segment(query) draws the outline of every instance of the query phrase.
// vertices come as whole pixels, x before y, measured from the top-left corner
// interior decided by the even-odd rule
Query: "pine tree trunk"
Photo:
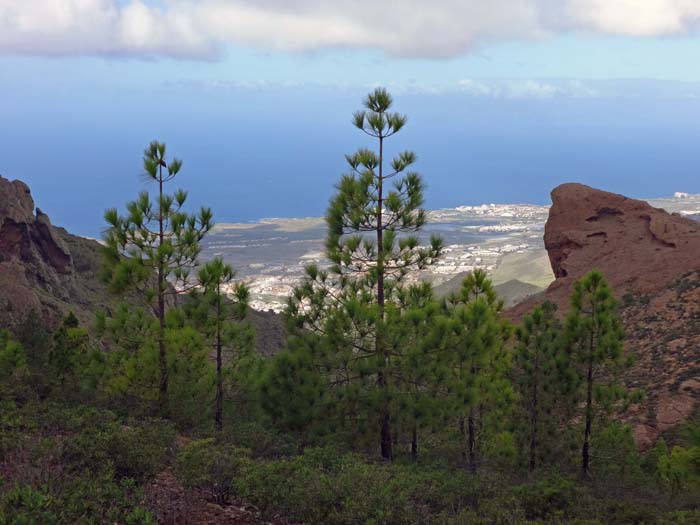
[[[165,417],[168,411],[168,371],[165,344],[165,309],[163,293],[159,291],[158,304],[159,332],[158,340],[159,350],[159,367],[160,371],[159,392],[159,406],[161,415]],[[163,279],[159,271],[159,288],[163,286]]]
[[[464,445],[466,433],[465,422],[465,418],[460,416],[459,421],[460,442],[462,443],[461,450],[461,454],[463,463],[466,463],[467,457],[466,449]]]
[[[533,473],[536,467],[536,452],[537,444],[538,422],[538,385],[539,361],[537,357],[535,359],[531,406],[531,415],[530,413],[531,425],[530,452],[529,465],[529,472]]]
[[[417,425],[414,423],[412,431],[411,454],[412,461],[416,463],[418,456],[418,440]]]
[[[468,418],[468,445],[469,467],[469,471],[474,474],[475,474],[477,470],[476,457],[476,428],[475,419],[473,413],[473,409],[471,409]]]
[[[217,314],[216,337],[216,351],[217,367],[216,372],[217,376],[215,418],[215,422],[216,430],[220,432],[223,426],[223,389],[222,366],[222,354],[221,331],[221,298],[219,285],[217,283]]]
[[[381,435],[380,434],[381,442],[381,452],[382,458],[389,460],[393,460],[393,447],[391,435],[390,419],[389,414],[385,412],[382,416]]]
[[[387,362],[387,358],[385,354],[381,331],[381,325],[384,319],[384,308],[385,304],[384,289],[384,269],[383,234],[382,214],[383,204],[383,137],[379,136],[379,160],[377,225],[376,231],[378,256],[377,267],[377,299],[379,311],[380,326],[375,337],[376,353],[382,357],[382,368],[378,375],[378,385],[381,390],[387,388],[384,372]],[[381,412],[381,423],[380,438],[382,459],[393,460],[393,446],[392,442],[389,407],[383,406]]]
[[[586,405],[584,441],[582,449],[582,475],[587,478],[590,474],[590,440],[592,421],[592,398],[593,378],[592,369],[593,371],[592,355],[589,360],[587,376],[587,394]]]
[[[159,387],[159,406],[161,415],[165,417],[168,411],[168,372],[165,342],[165,271],[162,256],[159,252],[158,259],[158,308],[159,330],[158,338],[160,378]],[[163,195],[163,187],[162,164],[159,169],[159,251],[164,242],[164,221],[162,201]]]

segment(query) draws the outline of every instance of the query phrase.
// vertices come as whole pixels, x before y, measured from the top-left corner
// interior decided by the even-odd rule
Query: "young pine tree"
[[[571,365],[579,378],[579,382],[584,391],[584,433],[581,451],[581,472],[584,477],[590,477],[591,461],[591,436],[593,429],[593,421],[596,415],[603,415],[611,410],[616,402],[627,396],[618,378],[620,371],[631,363],[625,354],[623,346],[624,336],[617,308],[617,302],[608,283],[599,271],[592,271],[574,284],[571,300],[571,309],[565,323],[565,346]]]
[[[308,268],[306,284],[296,291],[290,302],[288,312],[295,321],[296,327],[323,333],[334,340],[339,353],[350,352],[339,357],[337,363],[344,371],[336,380],[350,387],[359,380],[366,395],[372,399],[379,431],[381,454],[384,459],[393,458],[391,421],[392,357],[390,348],[383,336],[387,301],[393,301],[392,295],[408,272],[429,265],[441,252],[441,241],[434,236],[429,246],[423,248],[415,235],[426,223],[426,212],[422,209],[424,185],[420,175],[409,170],[416,160],[415,153],[406,150],[387,162],[385,149],[386,141],[400,131],[406,123],[406,117],[391,111],[393,99],[385,89],[376,89],[365,98],[365,109],[354,114],[353,124],[376,143],[376,151],[364,148],[346,157],[351,172],[341,178],[327,214],[328,234],[326,245],[326,253],[332,264],[329,271],[320,271],[315,267]]]
[[[423,282],[418,284],[402,287],[396,292],[396,302],[388,305],[386,313],[385,338],[391,349],[391,354],[397,356],[396,369],[401,372],[395,378],[397,397],[397,405],[395,409],[395,429],[398,434],[398,428],[405,428],[410,436],[410,451],[412,460],[416,461],[418,457],[419,431],[444,415],[444,404],[445,384],[449,374],[449,362],[444,359],[446,354],[435,335],[441,320],[440,304],[433,297],[433,291],[430,283]],[[395,434],[394,440],[399,441]]]
[[[507,377],[509,364],[505,350],[505,343],[510,335],[510,328],[500,317],[503,303],[497,296],[484,270],[476,270],[465,279],[459,292],[447,298],[444,307],[452,326],[447,347],[451,353],[452,363],[451,391],[461,436],[466,439],[464,456],[472,473],[476,472],[478,463],[477,452],[479,425],[483,425],[488,408],[498,409],[511,403],[512,391]]]
[[[515,332],[517,343],[514,354],[514,382],[518,389],[521,409],[524,421],[522,426],[527,444],[528,456],[528,468],[531,473],[536,469],[546,447],[545,437],[551,438],[556,433],[559,421],[553,413],[561,391],[556,387],[560,377],[557,363],[560,345],[560,324],[556,317],[556,305],[550,302],[546,302],[527,314]]]
[[[143,163],[147,179],[157,184],[157,196],[154,202],[148,192],[142,192],[137,199],[127,205],[127,214],[121,217],[115,208],[106,211],[105,216],[108,227],[105,236],[105,260],[108,280],[112,289],[119,292],[133,285],[140,290],[151,307],[158,321],[157,335],[159,371],[159,406],[162,414],[168,414],[168,369],[166,351],[166,296],[175,293],[172,286],[174,281],[185,282],[191,269],[195,266],[200,250],[200,242],[212,225],[212,214],[209,208],[202,208],[198,214],[189,214],[183,211],[188,192],[177,190],[173,195],[165,194],[164,186],[175,178],[181,170],[182,162],[177,159],[166,162],[166,145],[153,140],[144,153]]]
[[[216,258],[204,265],[198,272],[198,279],[202,292],[194,291],[189,311],[196,325],[216,350],[215,428],[220,432],[223,427],[223,404],[224,398],[223,353],[225,349],[245,349],[251,346],[253,336],[252,329],[243,322],[247,316],[250,293],[248,287],[241,282],[233,286],[231,298],[227,295],[226,290],[235,277],[235,272],[231,266]]]

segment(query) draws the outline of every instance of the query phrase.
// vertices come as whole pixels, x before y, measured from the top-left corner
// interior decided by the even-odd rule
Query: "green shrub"
[[[257,505],[268,514],[280,513],[305,523],[324,523],[330,525],[352,523],[380,524],[385,523],[416,523],[421,522],[410,500],[411,476],[397,476],[392,466],[370,464],[353,455],[338,456],[328,449],[310,449],[303,456],[275,461],[259,461],[246,465],[236,483],[237,490],[244,497]]]
[[[107,442],[107,454],[114,466],[116,479],[125,478],[131,478],[138,482],[142,482],[154,475],[159,471],[171,451],[176,435],[175,430],[171,424],[162,420],[145,420],[132,426],[122,427],[109,436]]]
[[[0,523],[11,525],[42,525],[49,524],[72,525],[78,523],[94,524],[107,523],[126,523],[132,525],[153,525],[154,521],[149,513],[135,504],[140,498],[140,492],[132,482],[115,483],[109,478],[77,478],[61,483],[48,484],[38,488],[27,485],[14,485],[5,494],[0,493]]]
[[[51,498],[46,494],[29,486],[24,485],[11,487],[7,492],[0,500],[0,523],[6,523],[9,525],[40,525],[57,522],[57,517],[52,508],[51,502]]]
[[[235,480],[242,466],[246,464],[248,452],[230,445],[218,443],[214,438],[193,441],[185,446],[178,455],[176,465],[177,474],[187,488],[204,490],[216,503],[226,503],[232,494]]]
[[[611,501],[606,504],[605,513],[606,523],[613,525],[643,525],[657,523],[658,513],[651,505],[635,502]]]
[[[523,509],[526,518],[531,520],[546,519],[554,516],[559,517],[566,517],[570,509],[574,508],[581,495],[581,488],[572,480],[555,475],[537,480],[533,482],[516,487],[513,492]]]
[[[273,428],[264,425],[258,422],[252,422],[240,423],[236,422],[230,430],[227,428],[226,433],[232,443],[236,443],[240,447],[250,450],[252,457],[278,458],[284,456],[291,456],[298,452],[299,445],[292,435],[281,433]]]

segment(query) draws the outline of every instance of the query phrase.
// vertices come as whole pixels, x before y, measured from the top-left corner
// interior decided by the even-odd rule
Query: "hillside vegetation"
[[[426,223],[423,178],[413,169],[418,157],[408,150],[386,158],[386,147],[407,123],[383,88],[370,93],[352,122],[374,145],[347,156],[348,171],[338,182],[328,208],[327,266],[308,265],[305,278],[289,298],[282,329],[276,324],[260,348],[260,328],[274,322],[265,314],[250,314],[248,288],[236,279],[235,269],[220,259],[199,263],[200,242],[213,225],[212,210],[187,211],[187,192],[172,187],[184,165],[157,141],[144,150],[144,169],[156,192],[140,194],[122,209],[107,209],[104,244],[97,248],[104,302],[75,304],[77,313],[60,310],[60,319],[46,318],[46,303],[33,295],[57,291],[44,283],[22,283],[29,301],[0,334],[0,524],[113,523],[136,525],[159,523],[306,524],[700,524],[700,421],[693,411],[639,448],[634,417],[651,395],[634,372],[638,357],[628,346],[627,314],[642,307],[621,302],[607,274],[581,264],[571,254],[588,243],[603,243],[605,212],[593,222],[594,236],[548,230],[558,281],[517,309],[506,312],[502,294],[513,296],[541,290],[541,266],[501,275],[497,286],[481,269],[462,276],[447,289],[435,290],[415,273],[439,260],[443,249],[440,237],[421,245],[417,236]],[[59,285],[76,278],[80,263],[62,243],[47,251],[51,237],[27,236],[23,245],[4,247],[2,265],[38,265]],[[24,225],[11,231],[39,232],[47,220],[24,214]],[[676,283],[673,307],[694,285],[687,278]],[[671,242],[654,233],[649,242]],[[523,265],[515,256],[509,269]]]

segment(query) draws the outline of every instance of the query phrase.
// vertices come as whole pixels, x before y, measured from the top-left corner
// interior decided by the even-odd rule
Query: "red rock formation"
[[[579,184],[565,184],[553,190],[550,214],[545,227],[544,241],[556,279],[542,297],[521,303],[509,312],[516,320],[545,298],[558,304],[562,313],[568,310],[568,302],[573,282],[594,268],[600,270],[610,282],[621,304],[621,312],[627,335],[627,347],[636,357],[636,363],[627,376],[628,385],[643,389],[647,397],[644,404],[628,415],[636,425],[638,442],[645,447],[661,433],[672,428],[697,410],[700,397],[700,262],[700,223],[653,207],[645,202],[598,190]]]
[[[120,303],[125,301],[143,307],[145,303],[136,296],[114,296],[100,278],[102,259],[98,242],[73,235],[51,224],[47,215],[37,208],[34,215],[34,202],[28,186],[20,181],[11,181],[0,177],[0,328],[14,327],[32,310],[40,313],[48,329],[54,327],[69,311],[73,311],[86,326],[93,326],[96,311],[110,312]],[[284,330],[280,317],[275,314],[251,311],[250,319],[257,332],[256,343],[259,351],[267,356],[276,352],[283,346]]]
[[[48,325],[53,325],[69,310],[73,310],[87,322],[91,321],[95,311],[87,305],[95,306],[107,302],[106,290],[96,277],[99,270],[98,243],[70,235],[64,230],[52,226],[48,216],[37,208],[35,216],[33,198],[27,185],[20,181],[10,181],[0,176],[0,327],[15,325],[32,309],[41,314]],[[103,299],[93,292],[103,293]],[[80,267],[76,270],[76,261]]]

